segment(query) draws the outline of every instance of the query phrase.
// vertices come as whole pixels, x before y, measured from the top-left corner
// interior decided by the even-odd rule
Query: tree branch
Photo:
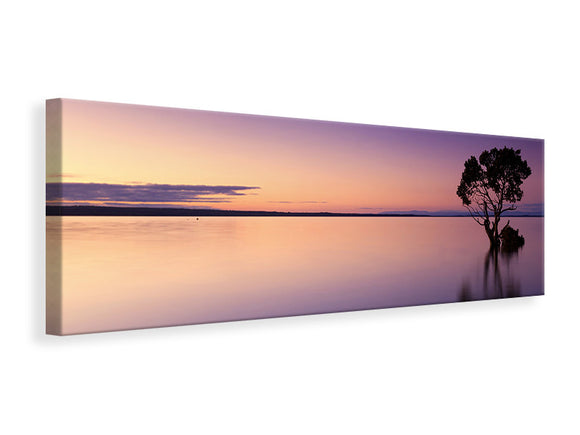
[[[510,206],[502,210],[501,213],[503,213],[507,211],[513,211],[517,210],[517,206],[515,204],[511,204]]]
[[[470,215],[480,226],[484,226],[484,223],[480,220],[485,218],[484,217],[483,215],[472,207],[466,205],[463,207],[467,208]]]

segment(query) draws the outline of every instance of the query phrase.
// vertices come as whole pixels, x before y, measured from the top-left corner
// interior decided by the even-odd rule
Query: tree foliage
[[[531,175],[531,170],[526,161],[521,159],[521,150],[515,150],[511,148],[505,147],[501,149],[495,148],[482,152],[478,160],[473,155],[465,162],[461,180],[456,192],[463,204],[477,223],[484,227],[492,247],[499,246],[500,240],[499,222],[502,214],[508,211],[517,209],[516,203],[522,199],[523,193],[521,186],[525,179]]]

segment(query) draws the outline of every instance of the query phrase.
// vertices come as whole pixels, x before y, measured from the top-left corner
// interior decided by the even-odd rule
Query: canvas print
[[[46,164],[47,334],[63,335],[253,319],[540,295],[544,294],[544,141],[536,139],[415,129],[63,99],[47,100]]]

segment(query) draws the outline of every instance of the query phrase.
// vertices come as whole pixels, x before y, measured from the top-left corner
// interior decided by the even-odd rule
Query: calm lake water
[[[518,253],[490,255],[484,230],[470,218],[370,217],[202,217],[198,220],[190,217],[47,217],[48,286],[62,285],[63,333],[67,334],[353,310],[543,294],[543,218],[510,218],[511,226],[519,229],[527,241]]]

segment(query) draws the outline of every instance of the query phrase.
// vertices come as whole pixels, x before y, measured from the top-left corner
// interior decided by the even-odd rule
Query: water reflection
[[[543,220],[532,218],[512,219],[526,236],[526,246],[514,252],[482,252],[487,243],[469,218],[435,218],[213,217],[202,218],[198,221],[183,217],[51,217],[47,217],[47,253],[51,274],[47,283],[62,299],[48,298],[56,307],[56,322],[66,334],[270,317],[393,307],[543,294]]]
[[[513,263],[517,263],[518,258],[520,251],[524,248],[519,247],[507,249],[489,249],[484,256],[483,268],[483,272],[481,276],[481,286],[478,281],[471,283],[468,278],[464,278],[459,291],[458,298],[461,301],[469,301],[485,299],[509,298],[522,296],[521,283],[519,273],[513,271]]]

